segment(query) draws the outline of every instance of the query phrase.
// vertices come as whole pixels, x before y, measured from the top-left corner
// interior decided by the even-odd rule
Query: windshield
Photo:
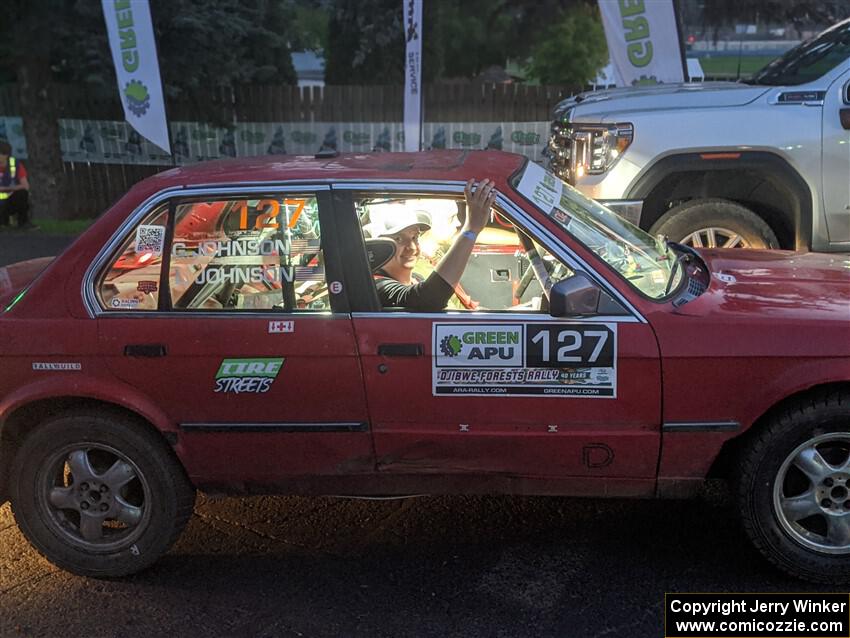
[[[584,196],[577,190],[537,164],[529,161],[513,184],[516,190],[564,229],[604,260],[640,292],[651,298],[658,299],[665,296],[674,286],[668,286],[670,276],[676,276],[671,267],[676,256],[659,241],[600,204]]]
[[[800,44],[773,61],[755,74],[747,83],[754,84],[777,86],[800,85],[816,80],[850,57],[850,19],[823,32],[815,38]]]

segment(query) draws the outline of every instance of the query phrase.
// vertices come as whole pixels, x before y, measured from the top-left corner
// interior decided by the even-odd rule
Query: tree
[[[334,3],[328,28],[329,45],[326,58],[325,81],[329,84],[395,84],[403,82],[403,56],[404,46],[402,23],[403,13],[401,0],[338,0]]]
[[[0,77],[12,78],[17,83],[29,158],[27,162],[32,184],[31,199],[34,217],[63,217],[66,186],[59,142],[58,120],[61,112],[51,92],[55,81],[83,84],[93,92],[115,96],[115,77],[100,3],[89,0],[5,0],[4,19],[0,24]],[[234,85],[242,82],[288,84],[296,82],[289,47],[292,26],[295,9],[305,0],[151,0],[151,10],[165,92],[172,97],[195,89]]]
[[[47,0],[14,0],[5,9],[6,16],[15,16],[15,25],[6,20],[0,24],[0,57],[6,72],[17,80],[24,134],[27,139],[31,191],[30,202],[34,217],[64,217],[62,204],[66,199],[67,186],[63,174],[56,105],[51,92],[51,40],[42,30],[46,17],[63,22],[70,12],[67,6]]]
[[[295,10],[294,0],[151,0],[150,4],[162,79],[167,94],[173,96],[189,90],[249,82],[260,83],[291,84],[296,80],[291,61],[288,37]],[[57,45],[53,62],[56,77],[61,80],[86,83],[92,86],[114,87],[115,77],[100,3],[83,0],[78,0],[74,6],[71,25],[55,28]]]
[[[505,66],[509,59],[527,59],[541,36],[541,29],[559,20],[575,7],[595,7],[595,0],[466,0],[462,3],[445,0],[423,0],[423,74],[425,81],[453,78],[473,78],[490,66]],[[403,9],[401,0],[329,0],[332,2],[327,54],[326,81],[330,84],[376,83],[389,84],[402,83],[404,43],[402,24]]]
[[[608,52],[603,28],[597,9],[584,6],[578,6],[562,14],[560,19],[549,27],[535,44],[531,53],[531,59],[527,68],[530,75],[545,84],[562,84],[580,86],[588,84],[605,65],[608,59]]]

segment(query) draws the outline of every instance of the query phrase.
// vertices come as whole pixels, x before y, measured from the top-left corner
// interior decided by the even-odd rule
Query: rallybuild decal
[[[475,324],[463,323],[435,323],[432,330],[433,342],[432,391],[435,396],[490,395],[515,396],[565,396],[591,398],[616,398],[617,324],[559,323]]]
[[[32,370],[37,371],[77,371],[81,370],[81,363],[77,362],[32,362]]]
[[[267,393],[284,363],[284,358],[245,358],[243,359],[224,359],[221,364],[216,375],[214,391],[218,393]]]

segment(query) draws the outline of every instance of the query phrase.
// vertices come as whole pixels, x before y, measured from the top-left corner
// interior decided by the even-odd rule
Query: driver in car
[[[419,243],[420,235],[431,227],[428,215],[407,210],[403,215],[383,220],[383,227],[373,232],[373,236],[390,238],[396,243],[395,255],[375,273],[376,287],[382,307],[396,307],[425,312],[443,310],[454,293],[470,257],[478,235],[487,224],[490,211],[496,196],[494,181],[485,179],[477,184],[471,179],[467,184],[465,190],[467,209],[466,219],[461,231],[429,277],[421,282],[413,282],[413,271],[421,252]]]

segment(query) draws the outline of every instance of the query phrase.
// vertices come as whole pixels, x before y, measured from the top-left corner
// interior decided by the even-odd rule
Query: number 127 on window
[[[257,215],[252,229],[276,229],[281,228],[281,202],[271,199],[259,200],[256,207]],[[295,227],[303,211],[306,202],[302,199],[283,199],[284,211],[288,212],[290,207],[294,207],[291,216],[287,215],[286,227],[291,229]],[[239,230],[249,230],[247,201],[242,200],[239,204],[240,223]]]

